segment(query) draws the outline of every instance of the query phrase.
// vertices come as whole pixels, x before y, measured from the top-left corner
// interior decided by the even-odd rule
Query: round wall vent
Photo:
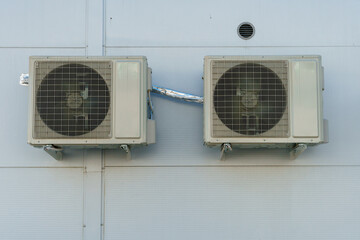
[[[239,37],[245,40],[247,40],[253,37],[255,33],[255,29],[253,25],[252,24],[248,22],[244,22],[239,25],[237,29],[237,34],[238,32]]]

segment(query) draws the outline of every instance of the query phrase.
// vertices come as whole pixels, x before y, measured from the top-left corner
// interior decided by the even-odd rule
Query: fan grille
[[[102,139],[111,137],[111,108],[110,110],[112,67],[111,62],[107,61],[64,61],[41,61],[35,62],[35,109],[34,138],[56,139],[61,138],[79,138]]]
[[[287,107],[288,73],[288,65],[287,61],[272,61],[268,60],[260,61],[242,61],[217,60],[212,62],[212,91],[213,95],[212,120],[212,137],[288,137],[288,111]]]

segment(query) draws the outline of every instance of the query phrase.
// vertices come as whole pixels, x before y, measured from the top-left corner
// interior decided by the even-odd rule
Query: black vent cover
[[[248,23],[243,23],[238,26],[238,35],[243,39],[247,40],[253,37],[254,33],[255,33],[254,26],[252,24]]]

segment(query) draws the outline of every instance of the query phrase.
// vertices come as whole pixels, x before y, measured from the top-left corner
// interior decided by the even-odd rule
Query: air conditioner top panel
[[[282,60],[301,59],[321,59],[321,55],[257,55],[245,56],[225,55],[210,55],[204,57],[205,61],[208,60],[262,60],[260,59],[267,60]]]
[[[148,59],[144,56],[30,56],[30,60],[70,60],[68,61],[75,60],[117,60],[115,59],[122,60],[146,60]]]

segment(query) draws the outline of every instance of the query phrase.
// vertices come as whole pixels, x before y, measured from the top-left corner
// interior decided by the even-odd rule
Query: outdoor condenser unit
[[[288,147],[293,149],[292,154],[294,158],[308,146],[326,142],[326,122],[323,118],[323,110],[322,93],[324,86],[323,69],[320,56],[206,56],[204,66],[204,138],[205,144],[210,146],[223,145],[222,151],[230,150],[233,145],[241,147]]]
[[[30,71],[29,75],[30,97],[28,136],[28,143],[35,146],[49,146],[44,150],[49,150],[52,155],[58,158],[59,149],[64,146],[72,146],[110,148],[122,146],[127,149],[133,145],[143,145],[155,143],[155,120],[149,119],[148,100],[148,93],[151,89],[151,71],[148,67],[146,57],[30,57]]]

